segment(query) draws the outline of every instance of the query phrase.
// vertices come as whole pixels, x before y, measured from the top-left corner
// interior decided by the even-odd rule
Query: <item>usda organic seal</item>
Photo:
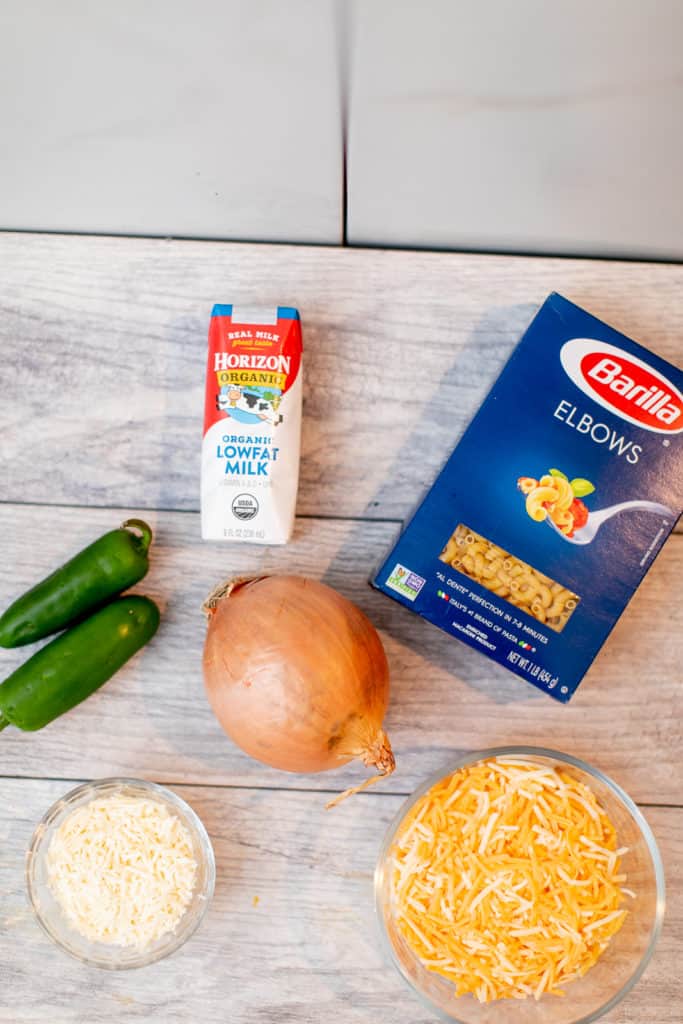
[[[248,521],[254,518],[258,512],[259,506],[257,499],[253,496],[246,493],[237,495],[233,500],[231,507],[233,515],[241,521]]]

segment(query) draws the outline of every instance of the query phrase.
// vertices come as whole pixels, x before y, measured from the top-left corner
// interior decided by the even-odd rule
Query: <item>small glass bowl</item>
[[[154,963],[174,952],[186,942],[199,926],[213,895],[215,880],[215,863],[213,849],[203,824],[189,805],[168,789],[147,781],[124,778],[109,778],[82,785],[70,791],[52,806],[35,829],[26,857],[26,875],[29,898],[39,923],[43,929],[58,946],[84,963],[106,969],[119,970],[141,967]],[[71,926],[53,895],[48,883],[46,858],[52,836],[70,813],[97,798],[111,797],[117,795],[146,798],[163,805],[182,822],[191,837],[193,852],[197,865],[197,875],[192,899],[176,928],[142,950],[96,942],[84,937]]]
[[[643,973],[652,955],[661,930],[665,904],[665,889],[662,863],[653,834],[637,806],[619,786],[597,769],[569,755],[541,748],[516,746],[495,748],[473,753],[458,760],[448,770],[433,775],[408,798],[390,825],[381,849],[375,873],[376,909],[385,951],[404,979],[430,1009],[442,1019],[460,1024],[590,1024],[609,1011],[631,990]],[[537,1002],[532,997],[522,1000],[508,999],[482,1004],[471,995],[456,997],[453,985],[444,978],[424,967],[398,929],[393,912],[390,879],[392,848],[405,819],[419,799],[435,784],[459,769],[480,761],[506,756],[519,757],[549,767],[559,767],[591,789],[615,826],[619,844],[630,848],[622,861],[628,887],[637,893],[624,923],[596,964],[583,977],[566,984],[564,997],[545,995]]]

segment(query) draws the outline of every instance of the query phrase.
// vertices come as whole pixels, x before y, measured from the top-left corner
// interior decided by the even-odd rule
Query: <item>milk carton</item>
[[[264,309],[219,304],[214,306],[210,321],[201,476],[201,519],[203,539],[272,544],[285,544],[291,535],[294,520],[299,468],[302,391],[302,339],[298,310],[287,307]]]

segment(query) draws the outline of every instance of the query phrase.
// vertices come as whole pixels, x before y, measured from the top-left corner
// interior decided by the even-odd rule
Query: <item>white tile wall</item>
[[[683,1],[675,0],[355,0],[351,35],[352,81],[349,127],[349,242],[683,258]]]
[[[683,0],[225,0],[119,0],[116,4],[83,0],[0,0],[0,227],[339,243],[343,236],[343,90],[340,53],[348,41],[348,238],[350,243],[683,258]]]
[[[0,0],[0,228],[46,229],[339,243],[342,235],[342,148],[334,0],[115,0]]]

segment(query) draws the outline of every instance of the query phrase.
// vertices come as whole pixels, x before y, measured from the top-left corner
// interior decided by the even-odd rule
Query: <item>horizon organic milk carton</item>
[[[298,310],[286,306],[268,309],[218,304],[212,310],[209,335],[201,477],[201,518],[203,539],[237,541],[266,544],[284,544],[289,540],[293,525],[298,484],[302,393],[302,337]]]
[[[559,295],[554,292],[541,307],[430,490],[374,579],[375,587],[562,702],[568,701],[675,525],[683,507],[683,372]]]

